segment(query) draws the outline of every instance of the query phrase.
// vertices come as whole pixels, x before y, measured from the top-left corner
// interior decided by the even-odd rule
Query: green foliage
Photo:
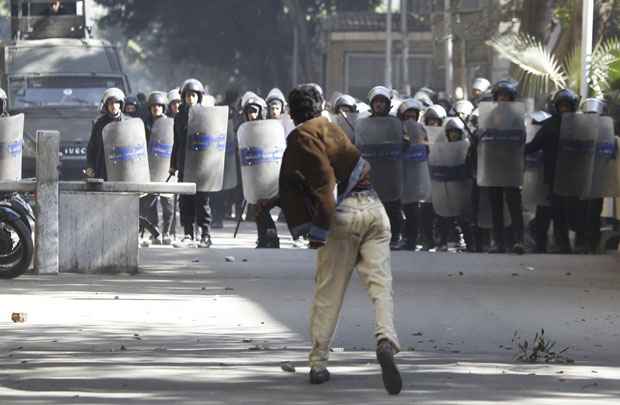
[[[577,90],[580,88],[581,74],[581,50],[578,46],[572,51],[563,64],[558,63],[557,58],[550,52],[545,49],[542,43],[524,34],[514,34],[506,36],[497,36],[486,43],[516,65],[523,94],[534,96],[545,95],[562,88],[566,87]],[[598,43],[593,50],[588,84],[591,94],[597,97],[602,97],[610,88],[612,82],[620,80],[620,40],[613,38]]]
[[[257,89],[267,89],[272,86],[289,87],[292,59],[293,27],[291,23],[293,12],[305,14],[305,23],[310,43],[300,43],[300,53],[313,52],[319,41],[317,35],[322,17],[344,11],[373,10],[380,0],[265,0],[252,2],[245,0],[185,0],[178,2],[167,0],[137,0],[120,2],[116,0],[95,0],[107,8],[108,15],[99,22],[101,30],[121,30],[123,35],[134,43],[133,50],[140,49],[140,56],[150,66],[185,64],[203,66],[205,70],[227,72],[228,79],[214,83],[205,78],[211,85],[232,86],[242,83]],[[177,77],[175,81],[180,82],[184,77]]]

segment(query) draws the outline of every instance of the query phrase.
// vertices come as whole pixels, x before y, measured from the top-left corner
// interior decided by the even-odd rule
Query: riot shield
[[[477,184],[482,187],[521,187],[523,183],[524,169],[524,150],[526,134],[525,125],[525,104],[517,102],[501,102],[497,103],[483,102],[479,106],[480,116],[479,120],[480,132],[480,140],[478,144],[478,155]]]
[[[238,184],[238,172],[237,149],[237,139],[234,132],[234,124],[232,120],[229,120],[227,132],[225,163],[222,190],[228,190],[236,188]]]
[[[288,137],[288,136],[295,128],[296,127],[293,120],[292,119],[289,114],[283,114],[279,119],[279,120],[282,125],[284,129],[285,136]]]
[[[612,117],[599,117],[599,133],[597,142],[593,168],[593,175],[590,190],[583,198],[599,198],[620,196],[620,186],[619,169],[618,144],[617,139],[614,134],[614,123]]]
[[[544,164],[542,150],[536,153],[525,156],[525,169],[522,196],[524,208],[530,211],[535,211],[537,206],[548,206],[550,203],[549,197],[550,193],[550,187],[544,181]],[[542,125],[535,124],[529,119],[526,125],[527,141],[528,143],[532,141],[537,133],[540,129]]]
[[[222,190],[225,164],[225,157],[227,140],[228,106],[205,107],[200,104],[190,107],[188,123],[188,138],[186,151],[184,177],[184,181],[196,183],[196,191],[201,192],[216,192]]]
[[[471,194],[473,181],[467,172],[466,159],[470,144],[467,140],[452,142],[447,142],[444,138],[431,145],[429,160],[430,173],[432,192],[432,201],[435,212],[441,217],[456,217],[471,212]]]
[[[445,135],[445,128],[443,127],[429,126],[424,126],[427,135],[429,144],[433,144],[439,141],[446,142],[447,142],[447,139]]]
[[[381,200],[385,202],[400,200],[402,194],[403,180],[403,163],[402,159],[403,145],[403,129],[400,121],[394,117],[370,117],[357,121],[355,133],[355,143],[360,148],[362,155],[371,165],[370,179],[373,186]]]
[[[355,128],[358,118],[358,113],[352,113],[348,114],[346,113],[342,113],[338,114],[331,114],[331,122],[339,126],[347,135],[352,142],[354,142],[355,134]]]
[[[9,117],[0,117],[0,181],[14,181],[21,180],[22,176],[22,154],[24,126],[24,113]]]
[[[562,118],[557,160],[555,170],[554,191],[557,195],[569,197],[581,197],[587,194],[591,186],[594,166],[594,159],[599,130],[599,116],[595,114],[563,113]]]
[[[423,201],[429,201],[431,197],[431,182],[428,162],[429,146],[427,143],[427,136],[423,126],[419,123],[411,121],[403,122],[403,127],[405,134],[410,140],[410,144],[405,147],[403,154],[403,187],[401,199],[402,203],[406,204]]]
[[[103,130],[103,138],[107,177],[107,181],[130,182],[140,182],[138,183],[150,182],[150,173],[145,131],[144,125],[142,120],[138,118],[130,118],[120,121],[115,121],[106,125]]]
[[[258,200],[272,198],[278,195],[279,187],[279,173],[283,154],[286,147],[284,130],[281,124],[275,120],[263,120],[247,122],[241,125],[238,130],[239,156],[244,197],[248,203],[255,204]]]
[[[167,117],[160,117],[154,121],[151,131],[148,146],[148,158],[150,170],[150,178],[152,182],[165,182],[169,175],[170,163],[174,139],[174,120]]]

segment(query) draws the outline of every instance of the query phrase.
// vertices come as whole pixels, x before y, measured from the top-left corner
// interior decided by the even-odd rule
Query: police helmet
[[[338,113],[341,107],[349,107],[353,113],[358,111],[357,102],[352,96],[344,94],[346,95],[340,95],[336,100],[334,106],[334,110]]]
[[[554,97],[553,104],[557,113],[559,110],[558,106],[563,103],[568,104],[570,107],[572,112],[575,112],[577,110],[579,102],[579,96],[570,89],[563,89],[558,91]]]
[[[160,105],[165,107],[168,103],[168,101],[166,93],[160,91],[157,91],[153,92],[149,95],[147,103],[149,107],[155,105]]]
[[[472,113],[475,108],[473,104],[470,101],[466,100],[460,100],[455,103],[454,108],[457,114],[458,114],[463,117],[469,117]]]
[[[200,81],[196,79],[187,79],[183,84],[181,88],[181,95],[182,101],[184,101],[187,93],[191,91],[191,92],[195,92],[198,96],[198,104],[202,103],[202,98],[205,93],[206,95],[206,89]]]
[[[447,117],[447,113],[444,107],[440,105],[437,104],[430,107],[425,111],[424,115],[424,119],[425,123],[430,119],[434,119],[438,120],[443,124],[444,121]]]
[[[368,99],[371,104],[372,104],[372,102],[376,97],[381,96],[385,98],[390,102],[392,99],[393,94],[391,90],[388,88],[384,86],[374,86],[370,91],[368,95]]]
[[[107,101],[113,100],[121,103],[121,110],[124,107],[126,99],[124,92],[120,89],[116,88],[110,88],[106,90],[105,90],[102,97],[102,103],[104,106],[109,102]]]
[[[255,109],[258,110],[259,118],[264,120],[266,116],[267,105],[264,99],[252,92],[247,92],[249,93],[244,94],[242,101],[242,109],[245,113]]]
[[[581,110],[585,113],[604,114],[606,106],[606,104],[603,100],[596,98],[588,98],[582,103]]]
[[[485,92],[489,89],[491,84],[490,85],[490,81],[485,78],[480,77],[475,79],[474,80],[472,84],[472,90],[477,90],[481,92],[479,93],[483,93]]]
[[[167,94],[168,103],[173,103],[171,102],[177,101],[181,102],[182,101],[181,98],[180,90],[179,88],[175,88],[175,89],[170,90]]]
[[[412,98],[408,98],[403,101],[398,108],[398,117],[402,118],[407,111],[412,110],[417,111],[419,115],[424,109],[424,107],[420,101],[416,99]]]
[[[465,130],[465,126],[462,120],[458,118],[454,117],[451,117],[446,120],[445,127],[446,132],[451,131],[458,131],[462,132]]]
[[[427,93],[422,91],[418,91],[414,96],[413,98],[418,101],[422,104],[424,108],[428,108],[434,104],[431,98]]]
[[[282,105],[283,109],[286,105],[286,100],[284,95],[280,89],[278,88],[273,88],[268,94],[265,101],[269,105],[274,101],[279,101]]]
[[[492,92],[493,100],[496,102],[500,94],[506,95],[511,98],[514,102],[518,95],[518,83],[512,80],[499,80],[493,87]]]

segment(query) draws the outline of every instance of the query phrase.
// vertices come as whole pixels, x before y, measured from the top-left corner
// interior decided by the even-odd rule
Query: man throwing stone
[[[375,336],[377,343],[377,358],[381,366],[384,385],[389,394],[396,395],[402,390],[402,381],[393,357],[399,350],[399,343],[394,327],[392,282],[389,245],[391,234],[389,220],[385,210],[369,181],[370,166],[342,130],[321,116],[323,97],[315,85],[299,85],[289,95],[290,114],[297,127],[288,137],[280,173],[280,195],[278,199],[259,202],[259,209],[267,209],[279,203],[284,211],[293,238],[305,234],[309,236],[311,248],[318,249],[315,292],[310,321],[312,348],[310,355],[310,382],[318,385],[331,379],[327,368],[329,346],[337,324],[345,292],[353,271],[356,270],[367,289],[375,308]]]

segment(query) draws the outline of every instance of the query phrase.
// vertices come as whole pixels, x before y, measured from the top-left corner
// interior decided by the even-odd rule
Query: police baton
[[[242,216],[246,208],[247,204],[247,200],[244,199],[242,204],[240,212],[238,215],[236,227],[234,233],[234,238],[236,239],[242,220]]]

